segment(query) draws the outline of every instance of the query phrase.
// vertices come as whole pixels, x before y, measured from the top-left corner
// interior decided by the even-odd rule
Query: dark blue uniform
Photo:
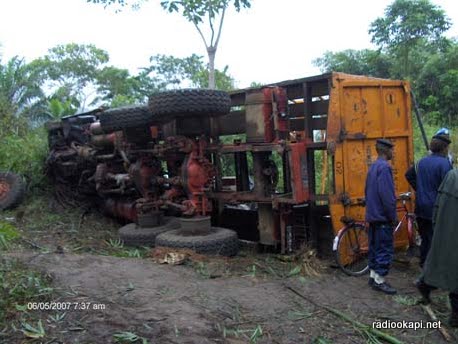
[[[430,220],[432,219],[432,212],[437,197],[437,193],[440,185],[448,171],[452,169],[450,162],[446,157],[438,154],[432,154],[421,159],[418,163],[416,173],[416,203],[415,212],[417,217]]]
[[[432,154],[421,159],[416,168],[416,202],[415,211],[417,219],[419,233],[422,240],[420,250],[420,266],[423,266],[430,248],[433,236],[432,215],[433,208],[436,200],[439,187],[445,176],[452,168],[450,161],[444,156],[437,154]]]
[[[381,276],[387,276],[392,260],[394,251],[393,240],[393,224],[396,220],[396,199],[395,190],[391,166],[385,159],[379,158],[370,166],[367,176],[365,189],[366,209],[366,221],[369,222],[369,268]]]

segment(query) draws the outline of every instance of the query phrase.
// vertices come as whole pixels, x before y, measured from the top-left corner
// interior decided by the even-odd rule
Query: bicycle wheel
[[[369,243],[367,230],[363,225],[357,224],[352,224],[345,228],[339,237],[335,252],[337,264],[347,275],[356,276],[360,276],[368,272],[369,269],[368,264]]]

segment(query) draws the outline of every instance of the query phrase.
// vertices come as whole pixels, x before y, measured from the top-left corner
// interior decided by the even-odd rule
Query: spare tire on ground
[[[20,175],[10,172],[0,172],[0,210],[4,210],[13,208],[19,204],[23,199],[25,192],[25,184],[24,179]]]
[[[174,118],[195,117],[210,117],[224,115],[230,113],[231,101],[229,94],[223,91],[206,89],[177,89],[158,93],[150,96],[149,101],[149,107],[154,117],[163,121]]]
[[[156,241],[156,246],[175,248],[186,248],[191,249],[198,253],[205,254],[209,254],[227,256],[233,256],[237,254],[239,250],[239,242],[236,232],[229,229],[218,227],[212,227],[209,233],[205,235],[188,235],[180,229],[165,232],[157,236]]]
[[[142,246],[151,247],[155,246],[156,237],[160,234],[170,230],[178,229],[180,225],[178,218],[168,217],[164,217],[164,221],[162,225],[154,227],[140,227],[134,223],[127,224],[119,229],[118,233],[120,238],[126,246]]]
[[[129,128],[135,128],[139,127],[150,126],[154,124],[152,113],[146,105],[144,106],[132,106],[115,108],[106,110],[102,112],[98,115],[100,122],[101,127],[104,132],[107,133],[118,131]]]

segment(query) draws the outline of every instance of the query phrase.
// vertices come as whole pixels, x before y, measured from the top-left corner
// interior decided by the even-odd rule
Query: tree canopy
[[[428,0],[396,0],[387,7],[383,17],[379,17],[371,23],[369,30],[372,40],[377,46],[378,50],[347,50],[335,52],[328,52],[313,61],[324,72],[334,71],[396,79],[406,79],[410,80],[419,102],[426,115],[426,120],[432,124],[443,125],[452,125],[458,123],[458,109],[454,100],[457,96],[458,82],[458,44],[456,40],[447,39],[444,34],[451,24],[444,11],[439,7],[433,4]]]
[[[372,42],[382,49],[385,49],[394,54],[402,61],[402,67],[405,72],[406,78],[411,76],[410,62],[409,60],[412,50],[421,45],[419,44],[437,46],[444,43],[444,39],[442,34],[450,28],[451,23],[443,10],[428,0],[395,0],[392,4],[387,7],[383,17],[380,17],[371,23],[369,31]]]

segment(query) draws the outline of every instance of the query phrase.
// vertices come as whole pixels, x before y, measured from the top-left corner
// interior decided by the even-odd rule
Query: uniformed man
[[[425,303],[430,303],[430,294],[433,289],[438,288],[449,291],[450,302],[452,310],[449,322],[450,326],[454,327],[458,327],[458,232],[458,218],[457,214],[458,204],[458,170],[455,169],[448,172],[439,188],[437,197],[433,211],[433,215],[432,219],[434,232],[430,249],[423,268],[423,273],[417,285]]]
[[[416,198],[415,211],[419,234],[421,238],[420,255],[420,266],[423,267],[425,261],[430,248],[433,235],[432,218],[432,212],[436,199],[437,191],[447,172],[451,170],[452,166],[448,158],[448,148],[451,142],[448,129],[442,128],[433,136],[430,145],[431,154],[421,159],[416,166],[412,167],[406,172],[405,176],[409,183],[416,190]]]
[[[396,290],[385,281],[385,277],[388,273],[392,262],[394,252],[393,233],[393,225],[397,219],[396,210],[396,200],[392,169],[388,162],[393,156],[393,146],[392,142],[386,139],[378,139],[376,142],[376,150],[379,158],[371,165],[367,174],[365,191],[366,207],[366,220],[369,224],[369,262],[370,274],[369,285],[374,289],[389,294],[395,294]]]

